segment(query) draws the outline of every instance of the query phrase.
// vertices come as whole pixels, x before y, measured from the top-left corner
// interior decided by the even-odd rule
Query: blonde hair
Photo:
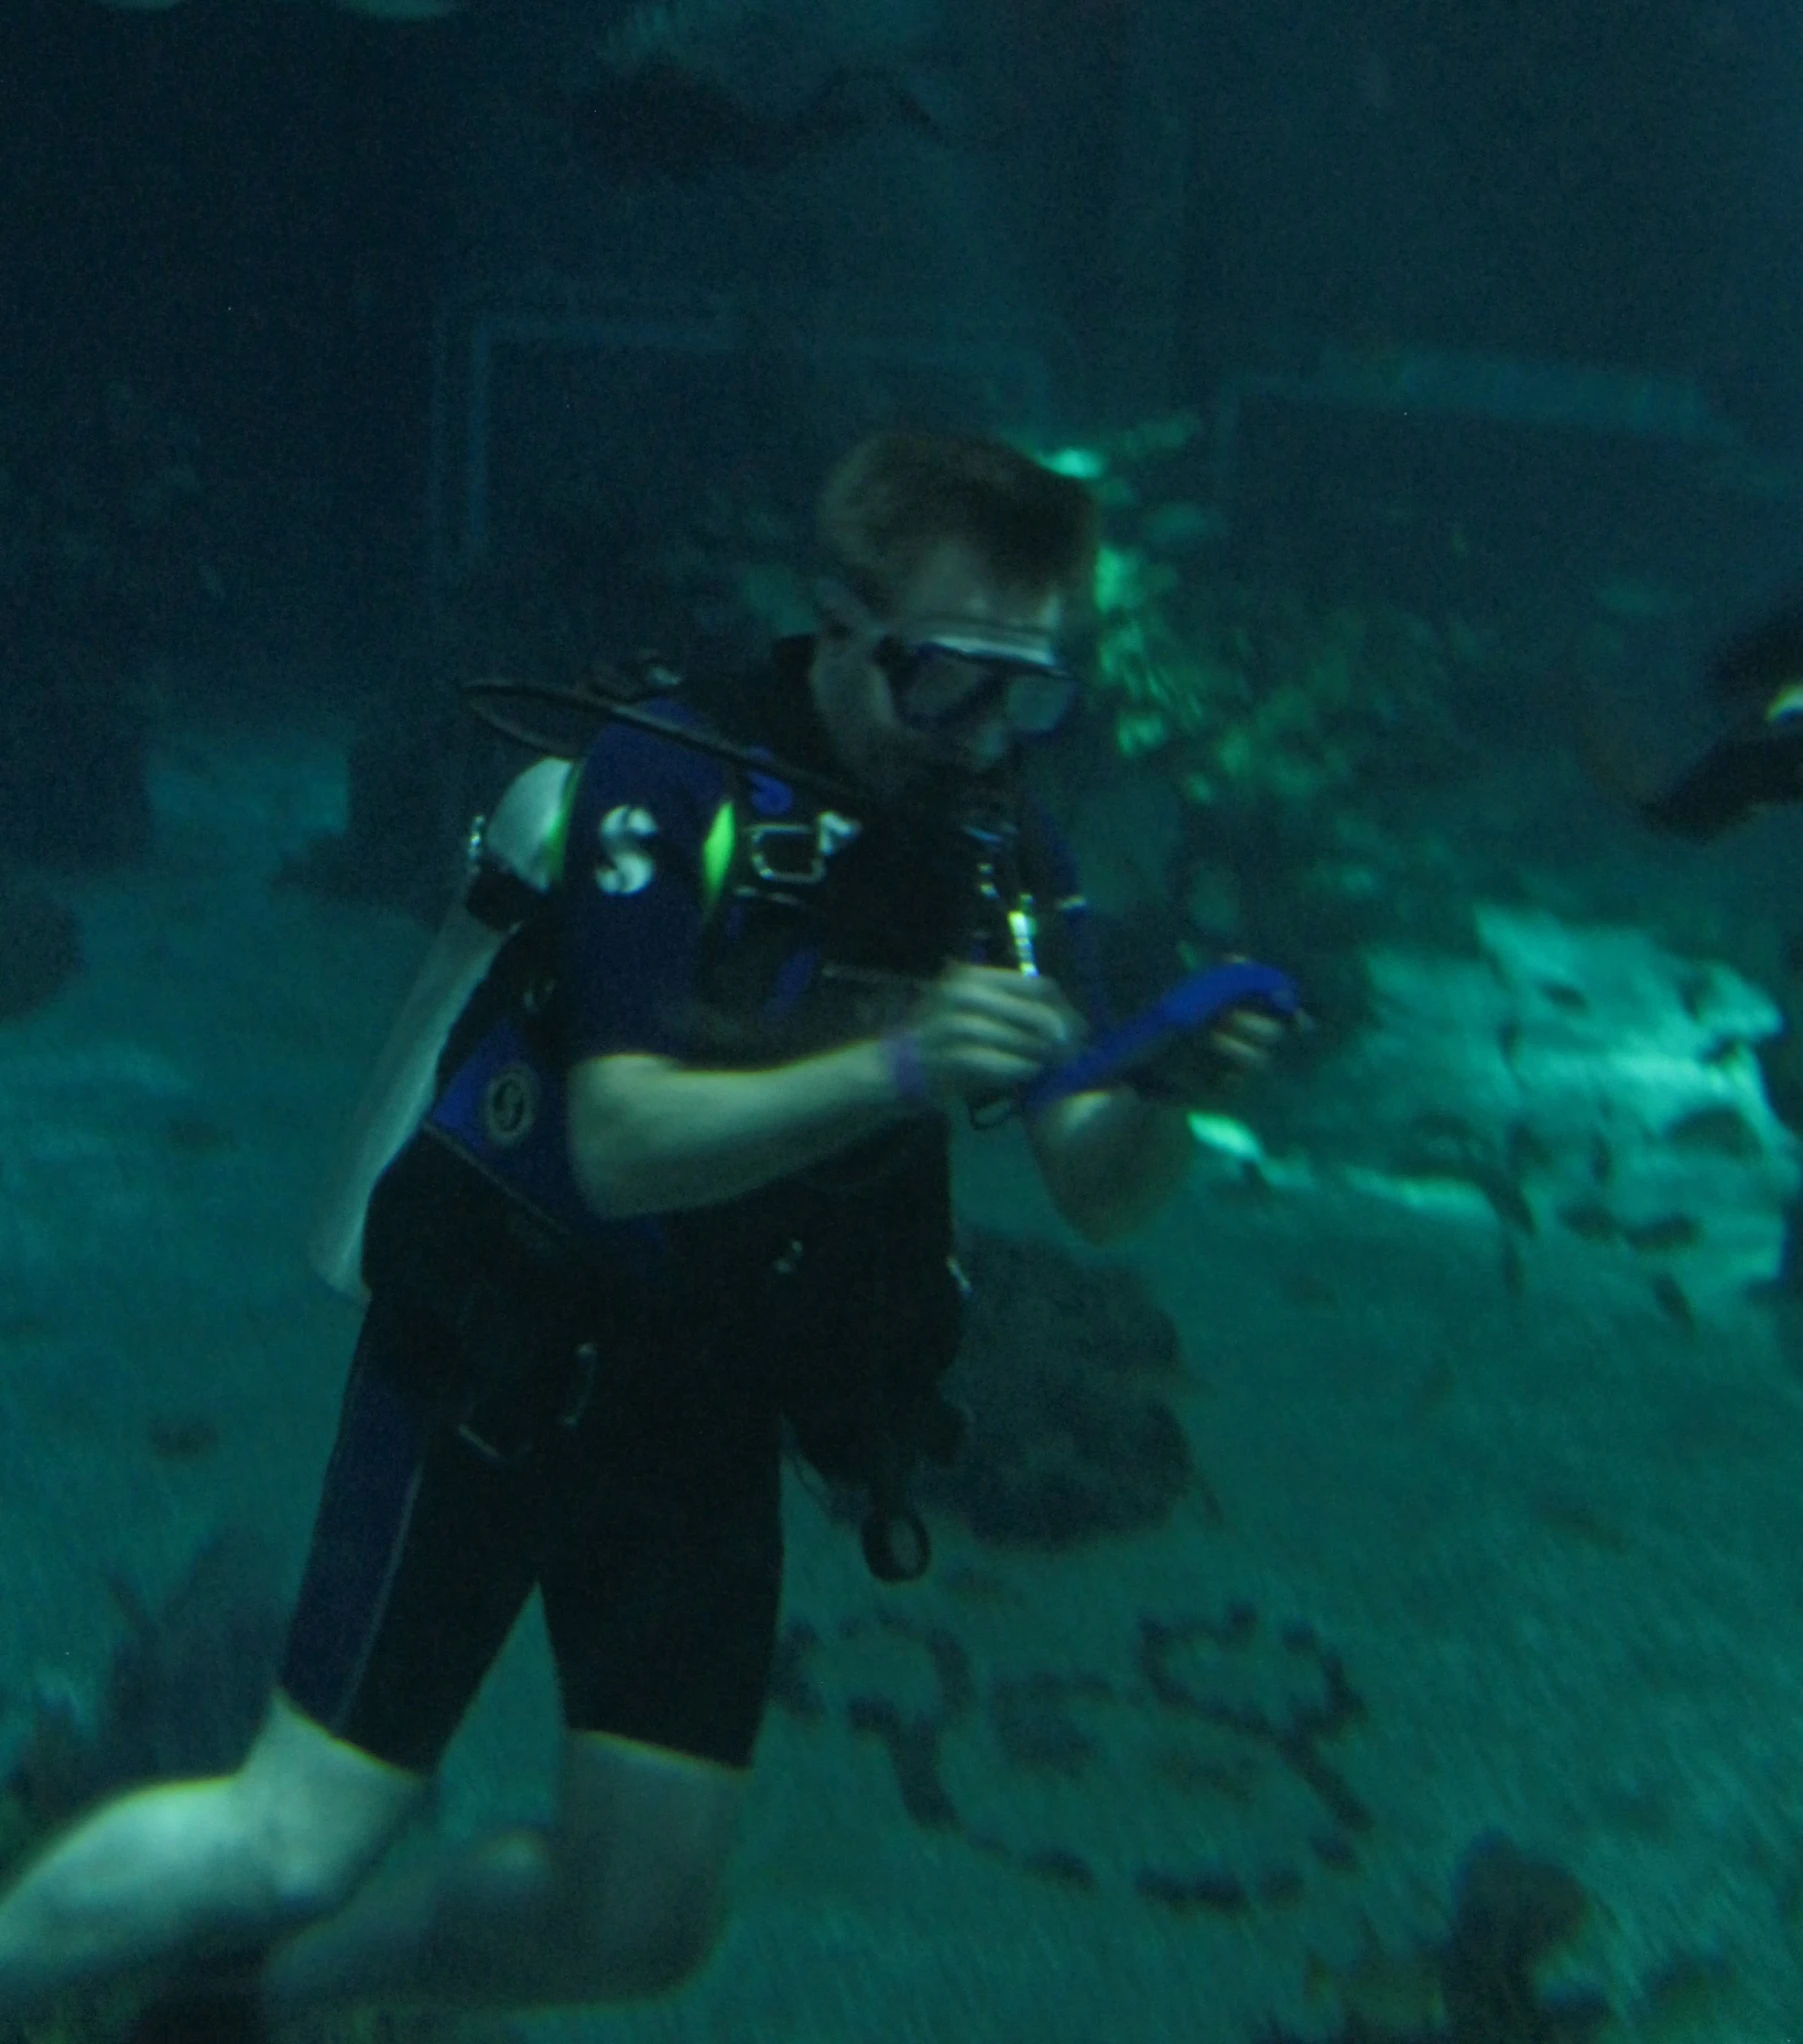
[[[1069,611],[1081,614],[1092,601],[1100,516],[1088,488],[998,441],[931,432],[891,430],[875,434],[855,446],[832,471],[823,489],[818,512],[819,539],[833,569],[878,615],[890,615],[910,580],[935,549],[949,541],[965,544],[1002,587],[1017,594],[1061,594]]]

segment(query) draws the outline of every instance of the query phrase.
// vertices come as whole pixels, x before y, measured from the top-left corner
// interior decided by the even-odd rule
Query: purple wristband
[[[892,1029],[883,1035],[882,1044],[886,1065],[899,1100],[911,1108],[924,1109],[934,1106],[932,1090],[918,1045],[911,1032],[904,1029]]]

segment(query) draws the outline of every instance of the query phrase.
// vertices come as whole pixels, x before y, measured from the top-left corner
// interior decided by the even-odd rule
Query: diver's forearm
[[[911,1110],[883,1042],[869,1039],[782,1066],[751,1072],[700,1071],[646,1055],[621,1055],[588,1061],[571,1074],[569,1139],[576,1181],[595,1212],[614,1219],[711,1205],[743,1194],[810,1166],[889,1125]]]
[[[1127,1087],[1118,1086],[1102,1092],[1080,1094],[1058,1104],[1030,1125],[1030,1136],[1042,1178],[1062,1217],[1089,1242],[1104,1245],[1132,1232],[1170,1198],[1186,1174],[1197,1148],[1184,1108],[1148,1101]]]

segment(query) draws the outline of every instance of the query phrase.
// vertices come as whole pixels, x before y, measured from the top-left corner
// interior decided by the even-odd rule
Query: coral
[[[1582,1890],[1572,1875],[1550,1861],[1527,1854],[1501,1834],[1488,1834],[1474,1842],[1461,1865],[1455,1886],[1453,1927],[1441,1954],[1440,1969],[1450,2044],[1575,2044],[1603,2021],[1607,2011],[1590,1996],[1554,1999],[1542,1993],[1535,1971],[1568,1944],[1582,1924],[1588,1907]]]
[[[1194,473],[1203,425],[1192,415],[1181,415],[1051,459],[1055,467],[1089,478],[1104,508],[1107,533],[1096,578],[1095,685],[1123,758],[1154,757],[1192,805],[1261,817],[1310,814],[1357,791],[1393,800],[1398,789],[1451,774],[1467,757],[1453,727],[1452,701],[1468,672],[1488,658],[1485,637],[1462,620],[1431,621],[1374,598],[1243,580],[1205,554],[1224,533],[1204,504],[1155,489],[1207,481]]]
[[[1599,1992],[1581,1987],[1544,1988],[1538,1974],[1569,1946],[1587,1916],[1587,1897],[1572,1875],[1554,1862],[1525,1852],[1501,1833],[1486,1833],[1469,1846],[1454,1877],[1451,1926],[1443,1941],[1398,1958],[1370,1945],[1339,1973],[1327,1968],[1322,1984],[1338,1997],[1344,2018],[1336,2044],[1586,2044],[1609,2024],[1612,2012]],[[1287,2031],[1265,2031],[1260,2044],[1303,2044]]]
[[[1089,758],[1086,784],[1121,778],[1176,795],[1176,817],[1129,857],[1144,896],[1163,907],[1175,941],[1203,957],[1229,948],[1277,958],[1304,977],[1316,1019],[1347,1026],[1364,1005],[1357,953],[1377,933],[1425,926],[1462,935],[1464,882],[1451,876],[1436,805],[1477,760],[1459,711],[1497,661],[1490,635],[1459,616],[1421,617],[1355,583],[1312,587],[1236,563],[1208,503],[1212,487],[1201,421],[1183,416],[1053,457],[1054,465],[1089,478],[1103,505],[1106,540],[1097,573],[1089,747],[1105,729],[1108,758]],[[1169,799],[1139,804],[1139,815],[1170,817]]]
[[[1157,753],[1189,802],[1244,812],[1286,811],[1337,799],[1376,779],[1391,790],[1457,759],[1445,709],[1455,686],[1453,651],[1432,624],[1382,604],[1317,603],[1294,591],[1246,584],[1215,575],[1186,582],[1168,565],[1136,552],[1112,552],[1104,556],[1097,591],[1101,627],[1096,682],[1113,711],[1117,744],[1127,758]]]
[[[1181,1366],[1175,1328],[1127,1269],[1083,1266],[1055,1248],[976,1231],[961,1254],[973,1287],[968,1327],[948,1388],[973,1408],[967,1445],[948,1471],[927,1470],[918,1486],[923,1499],[956,1512],[986,1541],[1053,1548],[1160,1523],[1195,1478],[1193,1458],[1175,1414],[1147,1385],[1171,1379]]]

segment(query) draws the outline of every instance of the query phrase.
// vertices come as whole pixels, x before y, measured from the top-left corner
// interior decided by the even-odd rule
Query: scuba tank
[[[469,837],[467,883],[430,946],[360,1096],[316,1211],[308,1239],[309,1262],[329,1287],[355,1302],[367,1302],[362,1266],[365,1215],[375,1182],[418,1127],[434,1098],[441,1052],[460,1016],[508,937],[548,894],[557,877],[574,768],[565,757],[544,757],[514,778],[489,818],[476,820]]]

